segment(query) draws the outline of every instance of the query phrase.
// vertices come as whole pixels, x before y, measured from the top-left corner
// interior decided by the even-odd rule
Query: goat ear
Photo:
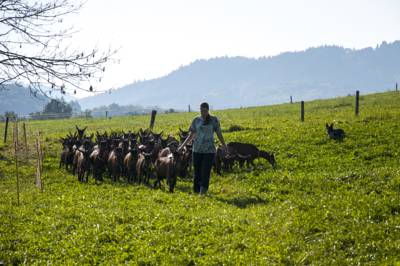
[[[183,132],[183,131],[179,126],[179,130],[182,134]]]
[[[79,129],[77,125],[75,125],[76,128],[79,132]]]
[[[87,128],[87,126],[83,128],[83,130],[84,132]]]

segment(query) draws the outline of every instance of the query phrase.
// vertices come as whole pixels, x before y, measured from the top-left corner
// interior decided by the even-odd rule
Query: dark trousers
[[[208,190],[211,170],[213,163],[215,155],[215,153],[201,153],[193,152],[193,156],[194,178],[194,192],[199,193],[200,191],[200,187],[202,187],[206,191]]]

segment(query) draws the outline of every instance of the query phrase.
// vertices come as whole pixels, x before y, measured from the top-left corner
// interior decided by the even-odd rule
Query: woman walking
[[[180,146],[177,150],[180,150],[189,142],[193,139],[193,144],[192,148],[193,152],[194,181],[193,188],[195,193],[205,194],[208,190],[211,170],[214,160],[216,152],[216,149],[214,145],[214,132],[216,133],[219,140],[222,145],[222,149],[226,150],[226,145],[221,130],[219,121],[217,117],[209,114],[209,104],[205,102],[200,105],[200,111],[201,115],[194,118],[191,124],[189,135]]]

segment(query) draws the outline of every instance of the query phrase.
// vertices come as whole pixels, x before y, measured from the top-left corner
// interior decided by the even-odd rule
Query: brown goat
[[[273,153],[268,153],[267,151],[259,150],[255,145],[246,143],[235,142],[231,142],[226,145],[234,150],[234,151],[243,156],[248,156],[248,158],[244,160],[239,160],[240,166],[243,166],[244,161],[246,161],[248,168],[251,164],[253,167],[255,166],[254,161],[257,158],[262,158],[266,159],[275,169],[276,163],[275,157]]]
[[[79,149],[78,148],[76,158],[77,156],[77,168],[78,180],[81,182],[86,181],[84,182],[88,182],[88,178],[90,170],[90,160],[89,158],[90,154],[90,150],[85,150]],[[85,172],[86,174],[86,179],[85,176]]]
[[[227,146],[227,150],[224,150],[220,147],[218,147],[216,153],[214,167],[215,165],[215,170],[220,176],[222,168],[226,171],[231,171],[236,160],[246,160],[250,158],[250,155],[245,156],[238,153],[231,147]]]
[[[182,152],[180,155],[180,163],[178,169],[178,176],[182,177],[183,178],[187,178],[190,171],[191,171],[192,161],[192,150],[190,145],[185,145],[187,146],[183,147]]]
[[[89,149],[91,153],[92,147],[93,147],[91,142],[90,139],[84,139],[79,141],[73,146],[72,153],[73,160],[72,161],[72,174],[75,175],[76,171],[78,168],[78,162],[81,155],[80,155],[83,151],[88,152],[89,152]],[[89,158],[90,154],[90,152],[88,155]],[[89,169],[87,170],[90,170],[90,166]]]
[[[157,179],[154,184],[154,188],[158,187],[157,186],[161,187],[161,181],[164,179],[168,180],[167,181],[167,185],[169,186],[169,190],[171,193],[174,192],[175,184],[176,186],[177,168],[178,159],[179,155],[178,152],[171,152],[170,148],[165,148],[159,153],[165,156],[159,156],[156,161],[155,164],[156,173]]]
[[[108,156],[107,147],[107,142],[105,141],[100,141],[100,144],[95,146],[94,150],[93,151],[90,156],[90,159],[92,167],[93,177],[94,177],[96,181],[102,181],[102,175],[106,169]]]
[[[135,148],[131,148],[124,158],[124,167],[126,172],[125,172],[127,179],[128,182],[135,182],[137,177],[137,173],[136,166],[138,159],[138,150]]]
[[[152,159],[153,153],[149,152],[151,153],[141,152],[143,153],[139,153],[138,158],[136,165],[136,169],[137,177],[139,183],[143,182],[147,184],[149,183],[149,180],[151,175],[151,171]]]
[[[61,153],[59,167],[60,168],[65,165],[65,169],[68,170],[68,166],[72,166],[73,162],[74,153],[73,148],[72,140],[68,139],[61,138],[60,141],[61,142],[63,146],[63,150]]]
[[[82,139],[87,128],[88,127],[85,127],[81,129],[76,125],[76,127],[75,125],[78,135],[78,139]]]
[[[122,148],[119,147],[115,147],[110,153],[108,159],[108,169],[112,179],[112,181],[116,182],[119,181],[119,177],[123,174],[123,152]]]

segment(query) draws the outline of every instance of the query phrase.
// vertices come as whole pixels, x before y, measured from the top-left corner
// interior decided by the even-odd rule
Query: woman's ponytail
[[[211,119],[211,118],[210,114],[208,114],[205,119],[204,121],[204,125],[208,125],[210,123]]]
[[[211,119],[210,113],[209,115],[208,113],[203,123],[203,125],[208,125],[210,123]],[[200,108],[205,108],[205,109],[209,110],[209,104],[207,102],[203,102],[200,106]]]

